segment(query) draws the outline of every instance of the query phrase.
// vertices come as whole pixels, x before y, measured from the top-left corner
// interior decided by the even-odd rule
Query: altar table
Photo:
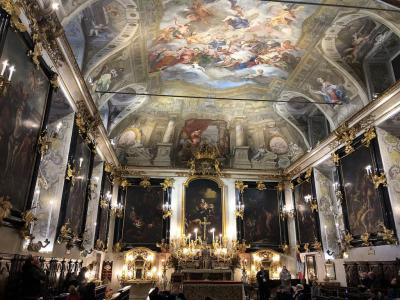
[[[226,281],[210,281],[203,280],[199,281],[185,281],[183,284],[183,292],[187,300],[204,300],[208,296],[215,300],[244,300],[245,298],[244,286],[242,282]]]
[[[233,276],[232,271],[231,269],[184,269],[180,272],[183,274],[183,280],[210,280],[229,281],[233,279],[232,276]]]

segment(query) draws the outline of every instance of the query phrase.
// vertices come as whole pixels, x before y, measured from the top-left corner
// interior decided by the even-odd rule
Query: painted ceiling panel
[[[173,124],[174,128],[171,142],[174,148],[171,158],[173,166],[185,166],[185,156],[193,150],[193,141],[190,135],[199,130],[203,142],[211,142],[218,145],[225,164],[231,167],[235,150],[235,127],[243,121],[252,167],[265,169],[285,167],[324,138],[332,130],[396,81],[396,77],[391,62],[400,54],[400,13],[379,10],[355,8],[361,1],[351,0],[341,1],[308,0],[314,4],[251,0],[63,0],[60,16],[69,40],[93,97],[98,106],[121,161],[128,164],[154,164],[167,127]],[[377,0],[364,0],[361,5],[368,8],[396,9]],[[244,98],[249,100],[218,100],[217,97]],[[198,124],[194,126],[194,131],[187,129],[188,124]],[[265,159],[264,163],[256,163],[258,158]]]

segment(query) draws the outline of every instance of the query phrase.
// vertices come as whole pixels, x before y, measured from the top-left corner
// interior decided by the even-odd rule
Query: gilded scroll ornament
[[[370,236],[371,235],[367,232],[366,232],[364,233],[360,236],[360,237],[363,246],[370,246],[370,244],[371,244],[369,240]]]
[[[307,170],[305,174],[305,177],[304,177],[307,182],[309,181],[312,175],[312,168],[311,168],[307,169]]]
[[[264,191],[262,190],[266,190],[266,186],[264,182],[262,181],[258,181],[256,184],[256,186],[257,190]]]
[[[352,145],[353,141],[355,138],[357,133],[357,129],[354,127],[350,128],[349,129],[347,121],[344,124],[334,131],[335,134],[340,143],[344,143],[345,145],[345,153],[348,154],[353,153],[354,149]]]
[[[321,251],[322,249],[321,241],[320,243],[316,238],[315,241],[311,244],[313,245],[311,245],[314,250],[317,251]]]
[[[97,239],[95,243],[95,249],[98,251],[104,251],[106,250],[106,246],[104,242],[102,240],[98,239]]]
[[[144,176],[143,178],[142,176],[141,182],[140,180],[139,186],[145,189],[149,188],[151,185],[150,178],[148,176]]]
[[[21,13],[21,5],[20,1],[6,0],[0,0],[0,7],[4,9],[10,16],[10,19],[12,27],[21,32],[26,32],[27,30],[26,26],[21,22],[19,17]]]
[[[163,183],[159,184],[161,185],[163,190],[165,191],[170,188],[174,188],[173,187],[175,180],[172,178],[165,178]]]
[[[397,244],[398,242],[393,230],[386,228],[384,224],[380,224],[381,229],[382,228],[380,232],[378,232],[378,236],[382,237],[383,240],[388,244]]]
[[[371,128],[367,129],[363,136],[363,139],[361,141],[364,146],[369,147],[372,140],[376,138],[376,133],[374,128],[373,127],[369,127]]]
[[[333,162],[336,166],[339,166],[340,161],[340,157],[337,153],[333,152],[331,155],[331,158]]]
[[[248,189],[248,185],[244,184],[244,182],[243,181],[239,181],[239,180],[235,182],[235,188],[242,194],[247,187]]]
[[[71,182],[72,185],[74,185],[75,181],[76,171],[74,167],[69,163],[67,165],[66,177],[65,179]]]
[[[25,239],[31,237],[31,236],[30,232],[31,226],[37,219],[35,215],[33,213],[32,209],[25,211],[21,214],[22,219],[24,223],[23,226],[20,231],[21,236]]]
[[[4,219],[6,219],[11,213],[12,205],[9,197],[1,196],[0,199],[0,226]]]

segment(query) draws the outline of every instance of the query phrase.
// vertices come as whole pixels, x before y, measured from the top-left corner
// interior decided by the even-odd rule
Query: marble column
[[[116,218],[115,214],[111,213],[110,215],[109,222],[109,228],[107,242],[108,240],[107,251],[112,254],[114,242],[114,238],[115,218]],[[117,205],[118,201],[119,186],[120,182],[118,181],[113,184],[111,207]]]
[[[175,119],[174,119],[169,120],[169,121],[163,137],[162,142],[157,144],[157,154],[153,162],[154,165],[159,166],[169,166],[171,165],[171,161],[172,141],[173,136],[175,127]]]
[[[249,151],[250,147],[249,146],[245,146],[245,136],[244,127],[242,121],[240,121],[236,123],[235,128],[235,141],[236,139],[234,154],[233,166],[234,168],[245,169],[251,169],[251,163],[249,159]]]

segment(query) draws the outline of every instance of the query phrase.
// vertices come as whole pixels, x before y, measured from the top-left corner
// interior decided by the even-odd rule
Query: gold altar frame
[[[225,192],[226,187],[223,181],[219,178],[214,176],[200,175],[195,175],[187,178],[185,182],[183,184],[181,203],[182,210],[181,215],[181,236],[185,236],[185,226],[186,196],[186,189],[192,181],[198,180],[201,179],[207,179],[215,182],[221,190],[222,210],[222,230],[223,238],[227,237],[226,232],[227,228],[226,223],[226,190]]]

